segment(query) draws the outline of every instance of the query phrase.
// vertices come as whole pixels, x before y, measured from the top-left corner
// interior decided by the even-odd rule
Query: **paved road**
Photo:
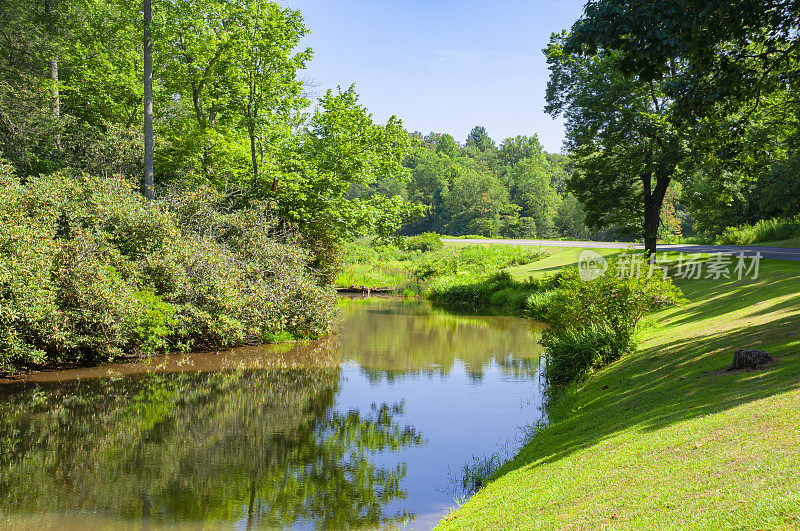
[[[748,246],[700,245],[678,244],[668,245],[658,245],[658,250],[668,251],[698,253],[726,253],[737,254],[743,251],[746,256],[753,256],[760,252],[762,258],[779,260],[800,261],[800,248]],[[442,242],[465,243],[499,244],[508,245],[535,246],[562,247],[595,248],[624,249],[631,247],[642,250],[644,245],[638,244],[611,242],[541,240],[497,239],[443,239]]]

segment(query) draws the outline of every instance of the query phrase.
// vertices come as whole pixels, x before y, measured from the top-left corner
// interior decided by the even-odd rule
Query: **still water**
[[[431,527],[465,494],[460,491],[459,470],[474,457],[517,450],[522,427],[542,416],[537,325],[513,317],[452,315],[423,303],[386,299],[364,301],[344,301],[339,334],[318,342],[243,348],[215,354],[155,357],[147,362],[41,374],[24,382],[0,384],[0,527],[57,528],[158,528],[162,527],[295,528]]]

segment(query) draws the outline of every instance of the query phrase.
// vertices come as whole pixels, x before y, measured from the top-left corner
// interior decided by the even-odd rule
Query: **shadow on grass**
[[[556,461],[578,450],[592,446],[624,430],[652,431],[695,418],[724,412],[741,404],[800,389],[800,264],[787,267],[785,262],[773,262],[767,266],[761,281],[741,281],[720,284],[710,281],[680,282],[690,302],[688,307],[665,312],[660,326],[643,334],[648,337],[644,350],[593,375],[589,380],[562,390],[548,412],[553,420],[516,457],[501,468],[497,477],[525,466]],[[736,348],[762,348],[776,355],[776,363],[770,367],[750,372],[724,372]]]

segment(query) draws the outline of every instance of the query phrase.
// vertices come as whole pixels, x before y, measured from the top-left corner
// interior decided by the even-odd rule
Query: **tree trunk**
[[[252,128],[250,128],[248,133],[249,133],[251,152],[251,157],[253,176],[253,185],[257,184],[258,178],[258,166],[256,150],[256,141],[254,132]]]
[[[246,118],[247,120],[248,134],[250,142],[251,158],[253,177],[253,185],[256,186],[258,179],[258,163],[256,151],[255,122],[253,99],[254,99],[252,90],[251,88],[250,99],[247,105]]]
[[[52,83],[53,107],[54,116],[58,125],[60,121],[60,103],[58,59],[55,55],[51,58],[50,65],[50,75]],[[58,150],[61,151],[62,147],[61,142],[61,136],[58,130],[55,135],[55,139]]]
[[[657,236],[660,220],[660,203],[657,203],[653,194],[647,194],[645,198],[643,229],[643,233],[645,245],[645,250],[648,257],[652,256],[656,252],[657,242]]]
[[[144,22],[143,42],[144,56],[144,176],[144,195],[149,200],[153,198],[154,175],[154,154],[153,131],[153,100],[152,77],[152,41],[150,33],[150,27],[152,19],[151,10],[151,0],[143,0]]]
[[[53,108],[53,112],[57,127],[54,137],[58,151],[62,149],[60,129],[60,100],[58,59],[55,50],[54,50],[50,59],[50,77],[52,85]],[[47,20],[48,34],[52,44],[55,49],[55,29],[53,0],[45,0],[45,13]]]
[[[675,169],[670,167],[669,171],[656,175],[656,185],[654,190],[652,187],[652,173],[642,177],[643,184],[644,206],[643,233],[646,253],[648,257],[652,256],[657,251],[657,235],[661,220],[660,215],[663,202],[668,187],[671,180],[669,176]]]

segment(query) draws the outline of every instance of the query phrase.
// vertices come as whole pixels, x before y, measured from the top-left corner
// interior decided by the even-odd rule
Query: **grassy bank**
[[[800,528],[800,338],[800,263],[762,260],[760,279],[735,281],[690,280],[676,281],[690,302],[684,306],[661,311],[650,318],[651,326],[640,333],[641,349],[567,389],[549,409],[550,423],[472,499],[442,520],[440,528],[698,528]],[[778,358],[773,366],[754,372],[722,372],[731,361],[734,347],[765,348]],[[520,279],[569,265],[580,251],[567,249],[535,264],[510,270]]]
[[[336,280],[336,287],[344,288],[394,289],[400,294],[415,295],[423,293],[430,283],[442,278],[458,278],[465,282],[510,267],[530,264],[547,256],[547,252],[539,248],[498,245],[443,245],[437,235],[430,235],[436,237],[434,242],[421,242],[412,238],[400,239],[393,243],[384,243],[367,240],[347,244],[343,253],[343,266]]]

